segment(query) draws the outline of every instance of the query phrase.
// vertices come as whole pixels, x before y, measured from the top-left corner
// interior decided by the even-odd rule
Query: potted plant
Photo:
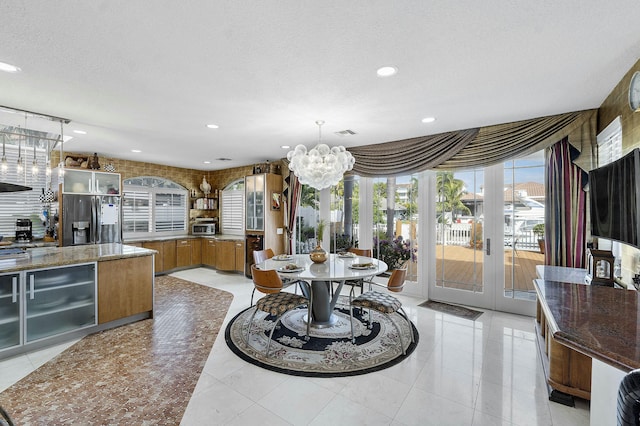
[[[390,271],[394,269],[402,269],[409,260],[416,261],[416,248],[412,247],[411,241],[408,239],[404,240],[402,236],[398,236],[390,240],[385,239],[378,241],[374,240],[374,256],[388,265],[388,270]]]
[[[545,252],[545,242],[544,237],[545,229],[545,225],[544,223],[540,223],[533,226],[532,230],[534,234],[538,239],[538,243],[540,251],[543,255]]]
[[[326,261],[328,257],[327,255],[327,251],[323,249],[321,245],[325,226],[325,222],[322,218],[318,223],[316,229],[317,247],[310,252],[310,256],[311,260],[315,263],[322,263]]]

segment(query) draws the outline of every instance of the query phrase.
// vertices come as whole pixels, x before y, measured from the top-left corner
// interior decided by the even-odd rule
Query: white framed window
[[[188,190],[177,183],[162,178],[145,176],[127,179],[123,183],[123,232],[124,238],[140,237],[152,235],[181,235],[188,232]]]
[[[244,235],[244,211],[245,201],[244,180],[240,179],[228,185],[221,191],[220,208],[220,232],[226,234]]]

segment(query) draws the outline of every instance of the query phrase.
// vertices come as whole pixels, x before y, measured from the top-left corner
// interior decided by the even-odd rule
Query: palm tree
[[[438,199],[437,210],[441,215],[441,220],[445,220],[445,213],[450,212],[453,218],[457,213],[463,213],[470,214],[470,210],[462,203],[461,198],[465,194],[464,185],[464,181],[455,178],[453,172],[437,172],[436,180]]]

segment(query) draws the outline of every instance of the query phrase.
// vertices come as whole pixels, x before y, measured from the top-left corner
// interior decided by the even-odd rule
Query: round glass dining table
[[[258,264],[258,268],[267,270],[271,269],[276,270],[282,279],[302,280],[301,287],[304,295],[312,300],[312,313],[311,326],[319,328],[330,327],[337,321],[337,317],[332,314],[345,281],[365,279],[385,272],[388,267],[386,263],[374,258],[359,256],[343,256],[336,254],[330,254],[328,260],[323,263],[314,263],[307,253],[289,256],[276,256]],[[332,296],[331,287],[331,282],[337,282],[338,286]],[[291,270],[287,268],[294,264],[300,268]]]

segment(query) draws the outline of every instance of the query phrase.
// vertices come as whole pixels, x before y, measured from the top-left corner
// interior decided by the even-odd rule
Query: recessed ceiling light
[[[214,124],[207,124],[206,127],[212,129],[218,129],[219,127],[218,125]]]
[[[21,68],[17,66],[10,64],[2,62],[0,62],[0,71],[2,71],[10,73],[16,73],[21,71]]]
[[[138,149],[132,149],[131,152],[136,153],[141,153],[142,151]]]
[[[205,164],[209,164],[212,162],[208,160],[206,160],[202,162]]]
[[[395,75],[398,71],[396,67],[390,66],[386,66],[379,68],[377,71],[377,75],[380,77],[387,77]]]
[[[80,130],[73,130],[74,133],[79,134],[86,135],[87,133],[86,131]]]
[[[426,117],[421,120],[424,123],[431,123],[437,120],[436,119],[435,117]]]
[[[284,149],[288,149],[291,147],[288,145],[282,145],[281,148]]]

